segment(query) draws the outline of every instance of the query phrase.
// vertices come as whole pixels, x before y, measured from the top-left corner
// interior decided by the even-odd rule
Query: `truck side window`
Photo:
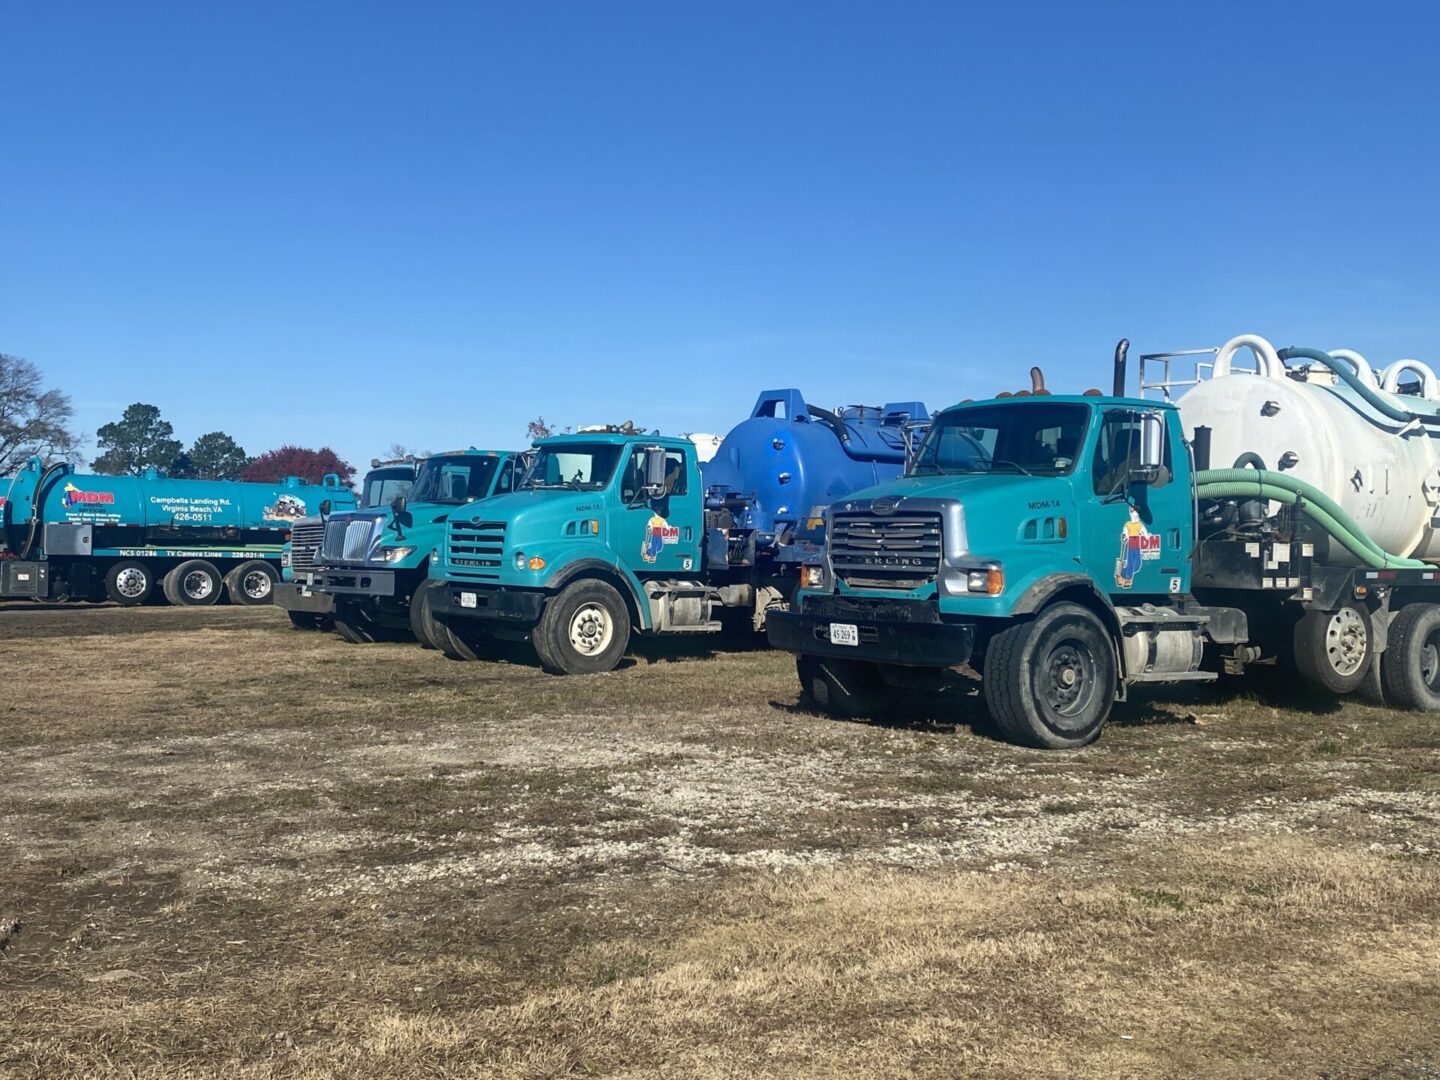
[[[687,472],[683,453],[678,451],[667,452],[666,459],[666,495],[685,495],[687,488]]]
[[[637,498],[645,483],[646,457],[644,449],[638,449],[632,453],[623,478],[621,494],[623,500],[630,504]],[[666,488],[662,498],[672,495],[685,495],[687,490],[687,472],[685,459],[683,451],[671,451],[666,453]]]
[[[1131,466],[1139,462],[1141,432],[1140,413],[1129,411],[1113,411],[1106,414],[1096,446],[1092,469],[1094,493],[1102,497],[1127,489]],[[1168,483],[1173,473],[1173,466],[1167,419],[1167,433],[1164,443],[1164,462],[1154,486],[1158,487]]]
[[[497,479],[494,490],[496,494],[510,493],[513,489],[514,463],[511,461],[505,465]]]

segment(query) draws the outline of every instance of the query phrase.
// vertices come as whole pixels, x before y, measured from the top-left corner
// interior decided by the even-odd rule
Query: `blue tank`
[[[916,401],[894,402],[878,407],[855,406],[832,412],[807,404],[798,389],[762,391],[750,415],[726,435],[713,458],[702,466],[708,510],[729,511],[734,529],[754,531],[758,548],[785,544],[790,536],[803,529],[814,508],[823,507],[859,489],[895,479],[904,472],[908,430],[928,425],[927,407]]]

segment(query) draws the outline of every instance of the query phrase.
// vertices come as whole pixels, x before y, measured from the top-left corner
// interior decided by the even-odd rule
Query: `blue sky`
[[[530,416],[577,424],[631,419],[669,432],[728,429],[764,387],[795,385],[822,405],[921,397],[935,406],[1018,386],[1038,362],[1055,390],[1107,384],[1110,349],[1123,334],[1140,350],[1211,345],[1246,330],[1286,343],[1357,348],[1378,363],[1410,355],[1440,363],[1440,68],[1433,59],[1440,7],[1408,4],[535,3],[0,3],[0,350],[30,358],[75,399],[78,424],[91,433],[134,400],[156,403],[185,440],[218,427],[254,453],[286,441],[329,446],[362,463],[394,440],[417,447],[518,444]]]

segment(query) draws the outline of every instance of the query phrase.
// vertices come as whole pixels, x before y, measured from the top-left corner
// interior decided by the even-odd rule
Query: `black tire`
[[[618,665],[629,644],[631,621],[627,604],[618,591],[605,581],[584,578],[567,586],[546,604],[543,614],[532,632],[532,644],[543,669],[552,674],[593,674],[612,670]]]
[[[293,626],[298,629],[310,631],[325,629],[327,617],[318,613],[295,611],[287,611],[288,616]]]
[[[230,603],[243,606],[257,606],[271,603],[273,598],[273,587],[279,576],[274,566],[269,561],[257,559],[243,562],[230,570],[223,579]]]
[[[873,716],[881,704],[884,684],[875,665],[861,661],[796,655],[796,668],[804,699],[822,712],[849,719]]]
[[[411,631],[418,643],[425,649],[437,649],[441,646],[432,636],[432,630],[441,626],[430,611],[430,590],[440,582],[423,579],[417,586],[409,601],[408,608],[408,615]]]
[[[333,619],[334,630],[342,639],[352,644],[370,644],[379,639],[375,626],[363,602],[344,597],[336,597]]]
[[[459,619],[451,623],[442,623],[432,618],[430,632],[437,647],[447,658],[458,661],[481,661],[494,659],[497,642],[480,624],[473,620]]]
[[[1293,637],[1296,669],[1307,682],[1335,694],[1348,694],[1358,689],[1365,681],[1370,665],[1373,639],[1369,615],[1365,608],[1347,602],[1334,612],[1314,610],[1306,611],[1296,624]]]
[[[212,563],[201,559],[192,559],[181,563],[166,574],[163,584],[164,594],[171,604],[179,606],[210,606],[219,601],[224,585],[222,575]]]
[[[1108,630],[1095,613],[1078,604],[1062,602],[1045,609],[1032,621],[1014,624],[991,639],[985,654],[982,689],[990,715],[1002,737],[1017,744],[1045,749],[1071,749],[1083,746],[1097,739],[1113,705],[1118,678],[1114,647]]]
[[[1381,678],[1386,702],[1395,707],[1417,711],[1440,711],[1440,606],[1426,603],[1405,605],[1390,623],[1386,647],[1380,658]]]
[[[154,592],[156,583],[153,569],[147,564],[136,559],[113,563],[105,572],[104,579],[105,592],[108,599],[124,606],[138,606],[146,603]]]

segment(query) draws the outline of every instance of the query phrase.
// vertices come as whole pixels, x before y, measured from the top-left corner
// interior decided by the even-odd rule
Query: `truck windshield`
[[[567,488],[577,490],[599,490],[608,484],[625,447],[618,445],[617,444],[546,446],[538,450],[520,486],[527,488]]]
[[[1071,473],[1084,436],[1090,410],[1085,404],[1049,403],[1041,399],[1021,404],[985,405],[963,408],[942,414],[933,424],[912,467],[911,475],[1001,473],[1055,476]]]
[[[389,505],[397,496],[409,497],[414,483],[414,475],[411,469],[401,470],[375,470],[365,476],[360,507],[367,508]]]
[[[479,454],[429,458],[422,464],[409,499],[417,503],[463,504],[487,497],[490,492],[491,481],[499,463],[499,457]]]

